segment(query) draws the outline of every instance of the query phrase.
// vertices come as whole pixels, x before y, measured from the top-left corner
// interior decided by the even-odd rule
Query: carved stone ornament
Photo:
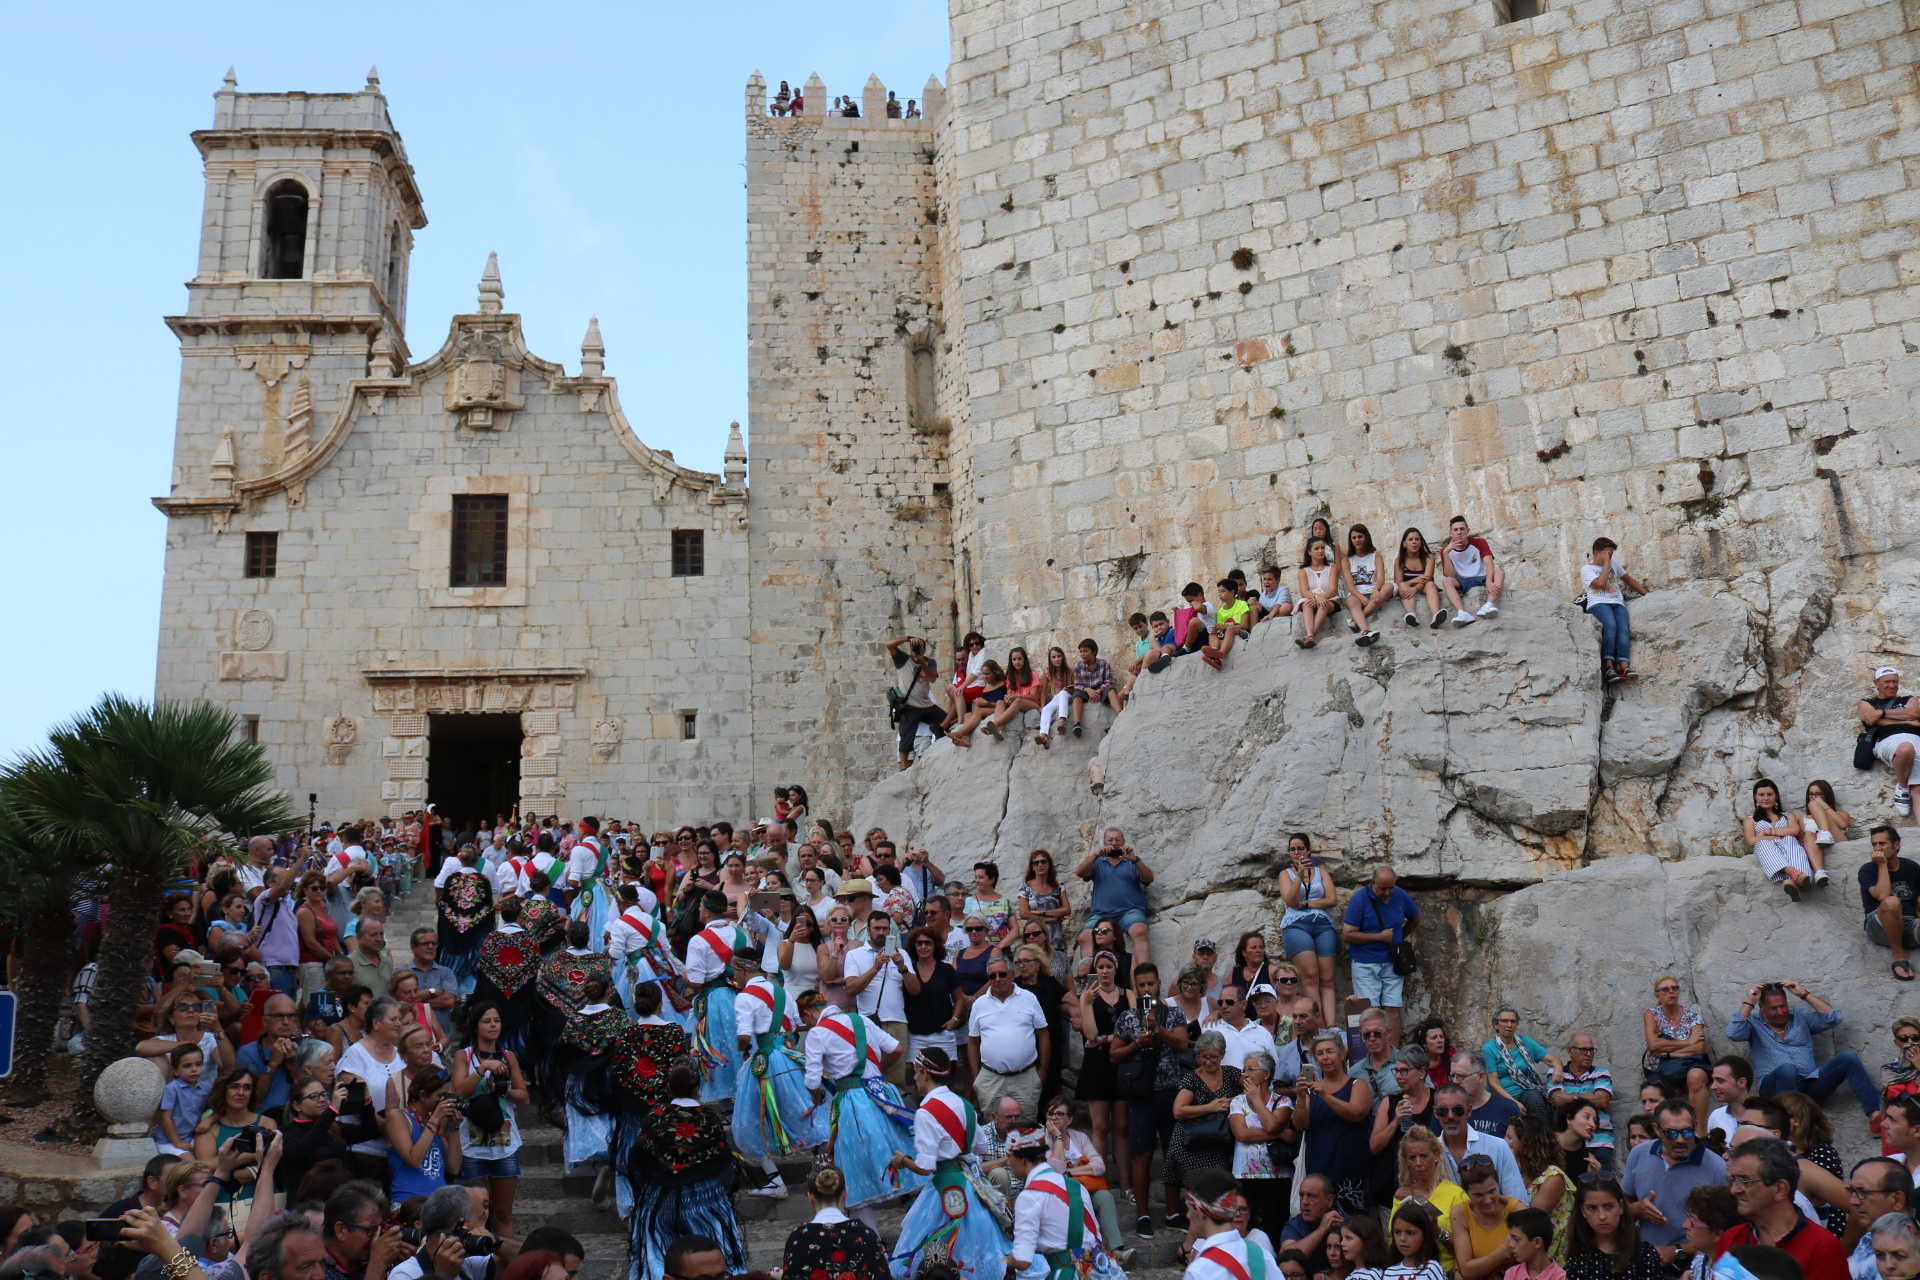
[[[505,333],[491,329],[466,329],[455,344],[455,357],[459,362],[447,376],[444,405],[469,429],[492,430],[503,425],[496,418],[524,406],[511,395],[518,358]]]
[[[256,652],[267,649],[273,641],[276,631],[273,615],[265,610],[250,609],[239,612],[234,625],[234,642],[239,651]]]
[[[594,722],[591,727],[591,747],[596,760],[609,761],[616,754],[623,737],[623,725],[621,719],[614,717],[604,717]]]
[[[333,718],[327,723],[325,733],[325,749],[328,762],[334,765],[344,764],[357,740],[358,732],[357,722],[350,716],[340,715]]]

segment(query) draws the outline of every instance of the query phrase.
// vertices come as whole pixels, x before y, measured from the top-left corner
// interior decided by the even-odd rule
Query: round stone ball
[[[164,1074],[153,1060],[137,1057],[126,1057],[113,1062],[99,1075],[94,1088],[94,1099],[99,1110],[112,1125],[121,1125],[148,1122],[158,1108],[165,1086]]]

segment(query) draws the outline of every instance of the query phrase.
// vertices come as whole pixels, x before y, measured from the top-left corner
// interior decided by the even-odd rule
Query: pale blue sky
[[[357,91],[374,63],[423,190],[429,225],[416,236],[407,337],[417,359],[438,349],[450,313],[470,310],[487,251],[498,250],[509,309],[523,313],[530,347],[573,368],[588,317],[597,313],[627,413],[642,438],[692,466],[718,471],[729,420],[746,422],[743,87],[750,71],[798,83],[817,70],[833,94],[858,92],[872,73],[906,99],[947,68],[947,32],[943,0],[865,0],[861,3],[556,4],[534,8],[493,3],[157,4],[0,4],[0,118],[12,120],[10,178],[0,204],[0,385],[6,388],[0,459],[15,495],[0,511],[12,624],[0,632],[0,759],[41,742],[46,728],[111,689],[147,698],[152,689],[165,522],[148,500],[167,489],[179,356],[161,316],[181,311],[195,263],[203,182],[189,132],[212,124],[212,94],[230,64],[243,91]]]

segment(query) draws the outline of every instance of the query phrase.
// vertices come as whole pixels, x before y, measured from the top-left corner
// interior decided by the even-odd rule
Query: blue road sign
[[[17,999],[13,991],[0,991],[0,1080],[10,1076],[13,1069]]]

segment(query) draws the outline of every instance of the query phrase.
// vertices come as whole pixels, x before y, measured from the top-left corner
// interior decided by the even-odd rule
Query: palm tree
[[[75,960],[73,908],[88,877],[88,863],[32,838],[12,799],[20,773],[46,764],[25,762],[0,773],[0,883],[6,884],[7,912],[17,923],[22,935],[22,962],[14,988],[18,997],[14,1069],[9,1085],[20,1096],[38,1096],[44,1091],[56,1022]]]
[[[272,769],[259,745],[236,741],[234,716],[208,703],[159,702],[152,706],[111,693],[90,710],[50,732],[51,754],[28,759],[31,767],[16,771],[13,802],[32,837],[78,856],[107,859],[107,915],[100,946],[86,1053],[78,1069],[84,1083],[131,1050],[136,1012],[150,964],[154,932],[167,880],[184,869],[190,851],[224,832],[240,837],[290,828],[295,820],[287,796],[272,789]],[[82,1094],[77,1119],[94,1121],[90,1096]]]

